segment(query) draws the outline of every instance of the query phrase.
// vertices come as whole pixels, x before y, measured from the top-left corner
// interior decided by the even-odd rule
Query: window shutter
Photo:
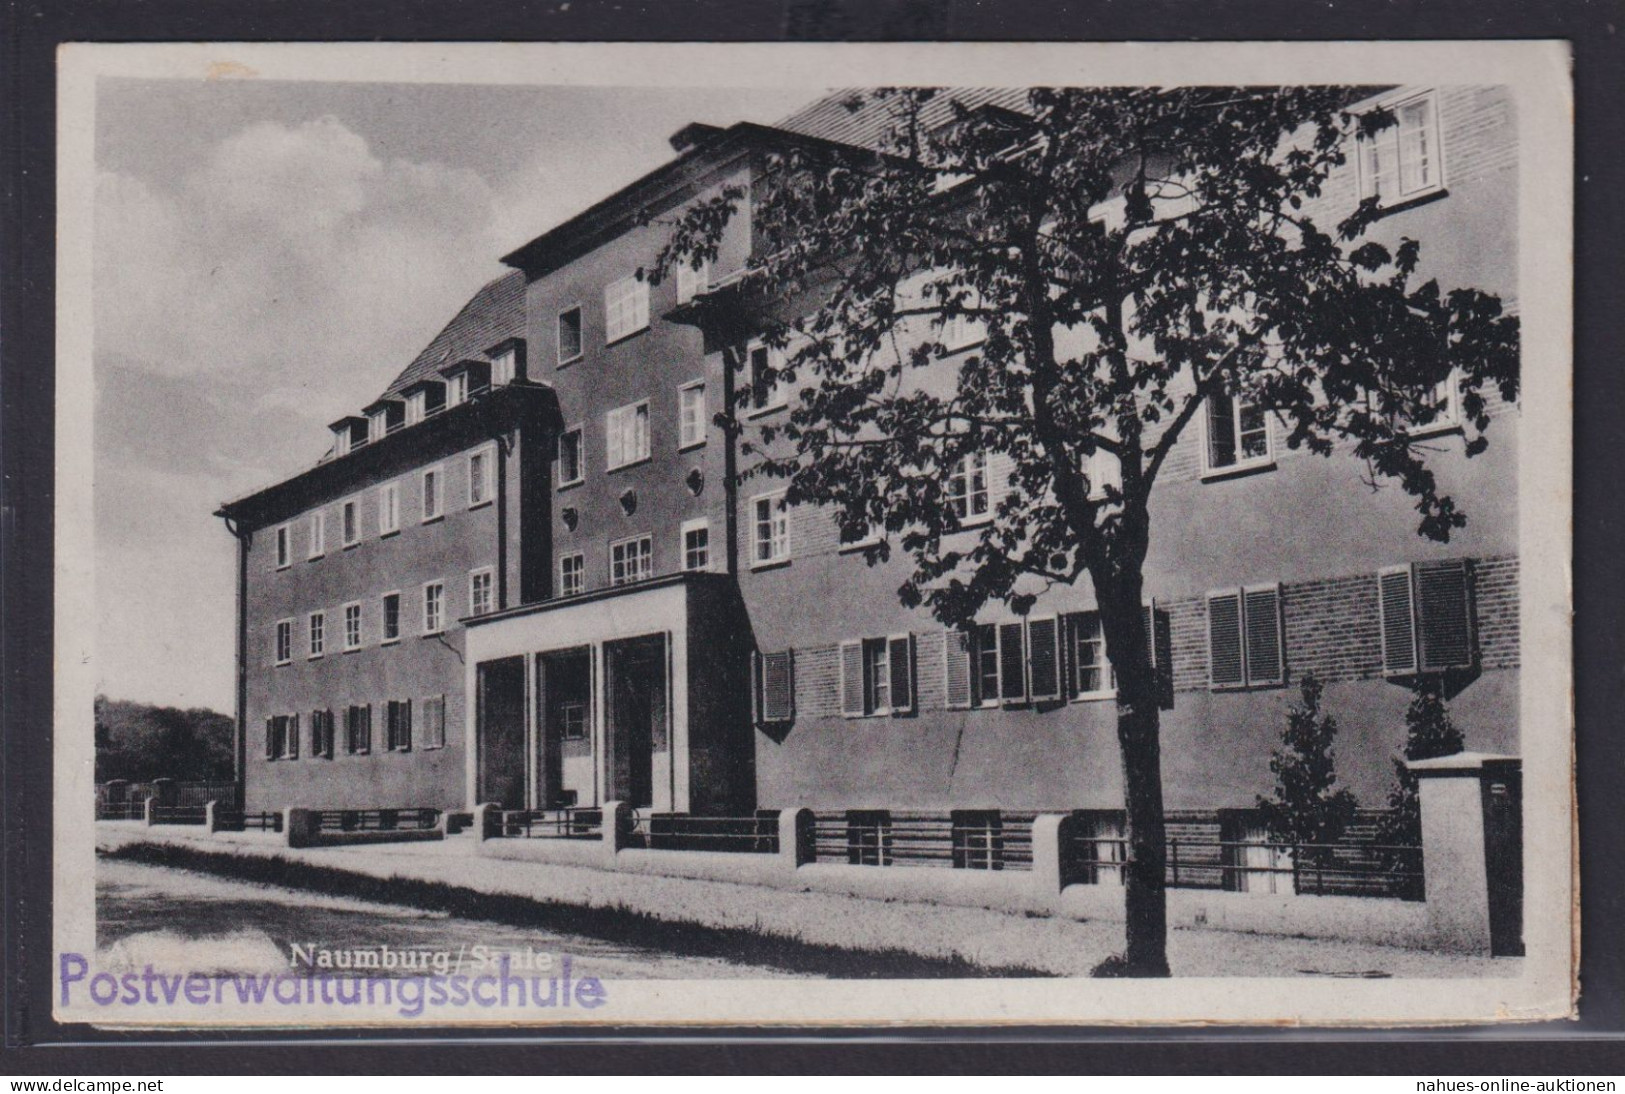
[[[1244,686],[1245,680],[1241,631],[1241,601],[1238,592],[1209,593],[1207,602],[1208,614],[1210,687],[1215,688],[1228,688]]]
[[[1415,565],[1415,587],[1422,668],[1426,671],[1436,671],[1452,668],[1469,667],[1473,662],[1474,645],[1467,563],[1463,560],[1442,561]]]
[[[1152,668],[1162,668],[1162,660],[1159,656],[1157,626],[1157,615],[1154,601],[1144,604],[1143,609],[1148,657]]]
[[[285,739],[286,756],[291,759],[298,759],[300,752],[300,717],[297,713],[288,717],[286,724]]]
[[[1209,397],[1207,404],[1207,450],[1208,468],[1228,467],[1236,462],[1236,444],[1235,427],[1232,398],[1228,395],[1216,394]]]
[[[892,637],[888,640],[889,681],[892,713],[903,713],[912,712],[915,706],[914,683],[914,661],[913,638],[912,634]]]
[[[1254,686],[1282,684],[1284,677],[1283,653],[1279,585],[1250,587],[1243,592],[1246,639],[1245,660],[1248,684]]]
[[[409,698],[401,703],[401,748],[405,751],[410,751],[413,745],[412,732],[412,702]]]
[[[269,760],[277,759],[277,750],[275,742],[275,718],[267,718],[265,724],[265,758]]]
[[[1030,694],[1034,701],[1052,700],[1060,697],[1059,645],[1056,618],[1034,619],[1028,622],[1028,663]]]
[[[361,705],[362,747],[362,751],[370,753],[372,724],[371,715],[372,708],[370,704]]]
[[[757,719],[759,723],[781,723],[790,721],[793,716],[793,651],[786,651],[757,655],[757,693],[756,697]]]
[[[1382,638],[1384,674],[1399,675],[1414,673],[1418,667],[1417,646],[1415,638],[1411,571],[1409,566],[1388,567],[1379,572],[1379,610]]]
[[[972,704],[972,636],[968,631],[960,629],[949,629],[944,631],[945,651],[945,676],[946,706],[950,709],[969,709]]]
[[[848,717],[860,717],[866,713],[864,681],[864,669],[863,646],[861,642],[843,642],[840,647],[842,713]]]
[[[1026,694],[1024,633],[1025,629],[1023,622],[1018,622],[999,624],[1000,698],[1007,702],[1025,700]]]

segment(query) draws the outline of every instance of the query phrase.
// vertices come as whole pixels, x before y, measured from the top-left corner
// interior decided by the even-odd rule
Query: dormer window
[[[438,381],[420,380],[402,389],[406,399],[405,421],[407,425],[418,424],[430,416],[444,409],[446,404],[446,385]]]
[[[367,444],[369,423],[366,418],[355,416],[347,416],[329,425],[334,437],[334,456],[342,456]]]
[[[440,369],[441,373],[446,379],[452,395],[448,400],[449,405],[456,405],[489,388],[491,383],[491,364],[485,361],[466,359]]]
[[[490,382],[493,387],[506,385],[517,379],[523,379],[525,375],[524,360],[524,343],[517,339],[509,339],[487,351],[490,362]]]
[[[370,441],[376,442],[386,435],[403,428],[406,423],[406,405],[401,400],[393,398],[381,399],[365,408],[368,420],[368,434]]]
[[[467,373],[460,372],[448,378],[446,400],[448,406],[456,406],[466,401],[467,397]]]
[[[406,409],[406,424],[411,425],[420,423],[426,415],[426,401],[425,394],[420,390],[407,396]]]

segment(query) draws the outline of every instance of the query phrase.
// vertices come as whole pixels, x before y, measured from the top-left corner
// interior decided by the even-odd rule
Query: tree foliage
[[[1323,686],[1313,674],[1307,674],[1300,680],[1300,703],[1289,708],[1288,723],[1282,737],[1282,748],[1274,752],[1269,766],[1277,781],[1273,798],[1258,798],[1258,807],[1272,839],[1297,846],[1333,844],[1340,839],[1354,817],[1358,804],[1351,790],[1336,787],[1337,777],[1333,746],[1339,728],[1335,717],[1322,711]],[[1316,850],[1309,857],[1326,857]]]
[[[234,777],[235,722],[230,716],[206,709],[182,709],[97,697],[95,701],[95,778],[99,783],[114,779],[142,782],[164,777],[185,781],[227,781]]]
[[[1464,751],[1465,737],[1453,723],[1443,696],[1443,680],[1429,675],[1418,680],[1415,693],[1406,711],[1407,738],[1402,757],[1393,758],[1395,780],[1388,794],[1388,812],[1378,826],[1377,843],[1386,848],[1412,848],[1421,846],[1422,836],[1418,779],[1406,762],[1449,756]],[[1384,857],[1392,870],[1415,873],[1418,857],[1409,852],[1388,851]],[[1411,899],[1422,898],[1421,878],[1406,876],[1399,883],[1400,894]]]

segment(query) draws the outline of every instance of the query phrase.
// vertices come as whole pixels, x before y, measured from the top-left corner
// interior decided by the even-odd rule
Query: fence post
[[[1437,946],[1444,949],[1484,954],[1508,951],[1495,930],[1504,912],[1504,895],[1511,879],[1506,875],[1515,870],[1519,912],[1521,908],[1521,852],[1514,865],[1498,852],[1497,833],[1486,831],[1492,785],[1505,786],[1509,772],[1513,781],[1517,780],[1518,758],[1465,752],[1454,755],[1409,763],[1409,769],[1418,777],[1427,917]],[[1515,941],[1521,950],[1521,928]]]
[[[220,830],[217,823],[218,809],[218,802],[211,800],[205,803],[205,831],[212,834]]]
[[[1080,877],[1080,854],[1076,839],[1077,820],[1070,814],[1042,814],[1034,818],[1032,833],[1033,878],[1040,897],[1056,898],[1066,886],[1075,882]]]
[[[177,792],[174,780],[169,778],[160,778],[152,780],[153,796],[162,806],[172,806],[177,804]]]
[[[616,854],[628,845],[633,825],[632,808],[628,803],[621,801],[605,802],[602,810],[601,833],[602,849],[607,865],[614,866]]]
[[[289,808],[284,811],[283,828],[286,846],[290,848],[299,848],[312,846],[316,843],[317,814],[313,810],[298,808]]]
[[[473,824],[476,842],[483,842],[490,838],[489,829],[492,813],[500,813],[501,807],[500,803],[485,802],[477,804],[473,811]]]
[[[783,867],[792,872],[801,866],[815,861],[815,820],[813,810],[806,808],[780,810],[778,817],[778,860]]]
[[[148,797],[144,802],[144,822],[146,826],[151,827],[156,823],[156,796]]]

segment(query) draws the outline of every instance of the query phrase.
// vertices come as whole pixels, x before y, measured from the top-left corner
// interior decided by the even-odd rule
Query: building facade
[[[752,433],[785,418],[791,392],[759,391],[734,437],[715,422],[765,349],[747,328],[698,327],[684,305],[747,266],[753,245],[748,215],[733,218],[708,269],[650,278],[673,212],[736,187],[746,194],[773,152],[800,142],[872,143],[879,118],[827,100],[774,128],[691,126],[673,137],[674,161],[504,258],[515,271],[487,286],[364,414],[334,423],[335,451],[309,472],[223,508],[241,543],[242,768],[249,807],[589,807],[616,800],[656,811],[735,814],[761,808],[972,810],[1118,809],[1122,801],[1110,662],[1086,587],[1047,593],[1024,618],[990,609],[970,631],[951,631],[897,601],[907,562],[870,564],[824,511],[783,507],[770,483],[741,478]],[[1445,674],[1454,718],[1474,751],[1518,751],[1517,410],[1496,403],[1489,450],[1468,460],[1454,392],[1442,390],[1428,464],[1471,521],[1447,546],[1418,538],[1411,499],[1396,487],[1373,491],[1358,460],[1290,451],[1271,416],[1222,405],[1178,444],[1156,488],[1146,586],[1165,698],[1162,723],[1165,796],[1171,809],[1246,808],[1274,785],[1269,765],[1299,679],[1313,671],[1340,723],[1339,774],[1367,805],[1382,803],[1417,676]],[[1377,97],[1400,117],[1391,143],[1354,157],[1321,200],[1351,207],[1373,186],[1397,197],[1370,237],[1422,239],[1427,276],[1496,293],[1516,308],[1516,132],[1509,94],[1495,87],[1398,88]],[[992,513],[1009,487],[995,458],[964,470],[966,514]],[[981,101],[1016,108],[1019,91],[980,95]],[[948,355],[975,351],[974,330]]]

